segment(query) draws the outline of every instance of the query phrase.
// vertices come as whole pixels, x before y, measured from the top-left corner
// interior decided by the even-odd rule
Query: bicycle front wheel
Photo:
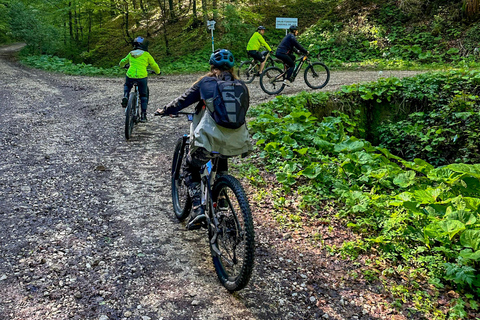
[[[329,70],[326,65],[320,62],[314,62],[305,69],[304,78],[305,81],[308,86],[313,89],[320,89],[326,86],[330,78],[330,74]]]
[[[184,138],[180,138],[177,142],[173,158],[172,165],[171,187],[172,195],[172,200],[174,212],[178,220],[182,221],[189,215],[192,205],[192,201],[188,193],[188,189],[184,181],[185,174],[184,171],[184,167],[189,149],[188,145],[188,141],[185,141]]]
[[[134,93],[131,93],[129,99],[125,113],[126,118],[125,119],[125,136],[127,140],[130,139],[133,129],[135,122],[135,117],[137,101],[137,95],[134,91]]]
[[[270,67],[266,69],[260,76],[260,85],[263,91],[271,95],[280,93],[284,89],[285,85],[283,82],[283,72],[280,68],[276,67]]]
[[[253,65],[251,61],[245,61],[240,64],[240,65],[238,69],[238,76],[241,80],[247,84],[248,84],[254,81],[256,69],[254,63]]]
[[[252,216],[247,198],[243,188],[237,179],[229,175],[226,175],[219,178],[214,185],[212,195],[212,200],[215,205],[215,216],[218,220],[218,228],[216,233],[211,229],[209,233],[211,252],[216,272],[220,281],[224,287],[230,291],[237,291],[242,289],[248,284],[253,270],[254,258],[254,233]]]

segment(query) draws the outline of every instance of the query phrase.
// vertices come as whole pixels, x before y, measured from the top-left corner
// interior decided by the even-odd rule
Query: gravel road
[[[124,139],[124,113],[120,105],[124,79],[64,76],[26,68],[16,63],[13,54],[18,46],[0,47],[0,190],[0,319],[96,319],[100,320],[117,319],[367,319],[392,318],[387,311],[376,310],[368,306],[368,297],[379,299],[373,286],[359,298],[364,286],[337,286],[333,276],[353,267],[321,251],[290,239],[257,207],[252,209],[256,220],[257,244],[257,257],[253,280],[244,290],[231,295],[218,281],[211,261],[204,231],[188,231],[175,219],[171,210],[169,168],[175,140],[188,129],[184,118],[160,119],[151,116],[156,107],[163,105],[182,93],[199,75],[156,76],[149,79],[150,92],[149,121],[134,128],[132,140]],[[327,90],[337,90],[340,85],[377,79],[379,72],[333,72]],[[261,91],[257,80],[249,86],[253,105],[272,99]],[[293,94],[307,88],[300,79],[283,94]],[[383,76],[408,76],[410,72],[394,73],[384,72]]]

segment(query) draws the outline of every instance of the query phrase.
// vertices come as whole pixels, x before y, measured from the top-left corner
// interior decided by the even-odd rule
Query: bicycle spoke
[[[218,219],[217,233],[213,232],[211,238],[215,243],[211,243],[212,251],[216,253],[213,257],[216,270],[220,280],[226,288],[233,291],[241,289],[247,284],[252,271],[254,246],[253,239],[253,224],[249,207],[243,189],[238,181],[229,175],[220,177],[215,184],[213,192],[213,199],[217,204],[215,212]]]

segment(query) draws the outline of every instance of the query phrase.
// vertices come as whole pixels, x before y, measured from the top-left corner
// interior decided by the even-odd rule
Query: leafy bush
[[[37,68],[49,71],[58,72],[74,75],[83,75],[98,76],[102,75],[109,76],[119,76],[125,74],[125,70],[121,68],[117,67],[111,68],[107,68],[95,67],[89,64],[75,64],[70,60],[49,55],[43,55],[41,56],[26,56],[22,58],[22,62],[27,65]]]
[[[251,109],[250,114],[255,117],[249,124],[266,169],[274,174],[286,193],[295,190],[302,196],[300,207],[315,211],[321,208],[321,199],[336,202],[339,216],[344,218],[350,228],[362,235],[363,241],[356,244],[348,243],[345,248],[346,252],[376,247],[390,263],[406,265],[428,276],[433,282],[440,279],[480,297],[480,164],[451,164],[436,168],[427,162],[418,158],[408,161],[394,155],[385,148],[374,146],[366,140],[355,137],[352,133],[358,131],[360,110],[349,116],[336,112],[320,121],[305,109],[305,105],[317,95],[304,93],[295,97],[280,97]],[[387,93],[377,88],[377,92],[370,92],[371,96],[383,100]],[[471,77],[465,77],[457,85],[465,87]],[[328,94],[322,94],[322,101],[328,101]]]
[[[432,112],[419,112],[410,114],[408,119],[394,123],[385,124],[378,128],[380,144],[396,154],[401,155],[406,159],[422,158],[435,165],[457,162],[470,163],[480,163],[480,148],[478,142],[480,138],[479,124],[480,120],[480,106],[477,101],[479,96],[463,94],[456,95],[450,104],[437,108]]]

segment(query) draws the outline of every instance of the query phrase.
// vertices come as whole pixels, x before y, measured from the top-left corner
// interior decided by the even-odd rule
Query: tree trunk
[[[91,10],[89,10],[88,15],[88,28],[87,45],[87,52],[91,51],[90,50],[91,30],[92,32],[92,18],[91,14],[92,14]]]
[[[173,21],[175,18],[175,13],[174,9],[173,0],[168,0],[169,6],[170,15],[170,19]]]
[[[73,27],[72,14],[71,5],[72,5],[70,1],[69,3],[69,10],[68,14],[69,18],[69,29],[70,39],[73,39]]]
[[[207,0],[201,0],[202,4],[202,13],[205,27],[207,24],[208,19],[207,12]]]
[[[196,20],[197,17],[197,9],[196,0],[193,0],[193,15]]]
[[[77,9],[75,5],[74,12],[75,28],[75,39],[78,44],[79,38],[79,26],[78,22]]]
[[[212,2],[213,16],[213,20],[217,21],[218,15],[218,2],[217,0],[213,0]]]
[[[127,39],[132,39],[129,33],[129,8],[128,3],[127,1],[123,2],[125,3],[124,8],[125,8],[124,13],[124,20],[125,32]]]

